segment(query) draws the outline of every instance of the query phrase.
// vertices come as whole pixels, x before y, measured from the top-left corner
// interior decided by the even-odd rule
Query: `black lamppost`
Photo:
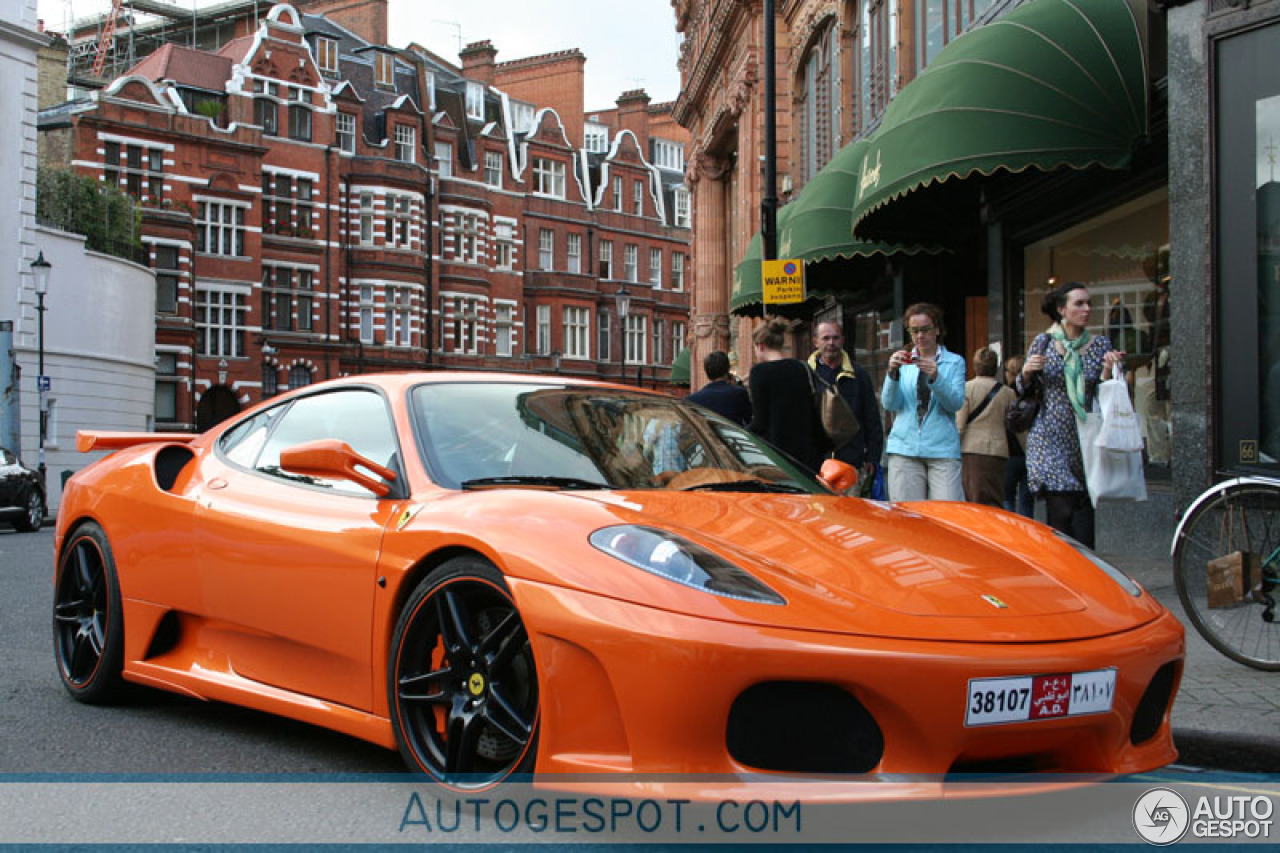
[[[36,260],[30,264],[37,297],[38,325],[38,382],[39,428],[38,473],[42,487],[47,487],[46,476],[45,447],[47,432],[47,414],[46,395],[49,390],[49,381],[45,374],[44,355],[44,315],[46,310],[45,301],[52,265],[44,259],[42,250]]]
[[[620,361],[619,378],[620,383],[625,381],[625,362],[626,334],[625,321],[629,313],[630,294],[626,287],[621,285],[615,295],[616,307],[619,320]]]

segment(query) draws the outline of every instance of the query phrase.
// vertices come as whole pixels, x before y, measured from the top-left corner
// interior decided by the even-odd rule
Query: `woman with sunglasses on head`
[[[1094,513],[1087,486],[1076,423],[1084,421],[1101,379],[1110,378],[1116,364],[1123,362],[1125,352],[1114,349],[1109,337],[1090,334],[1087,328],[1091,314],[1090,294],[1084,284],[1070,281],[1046,293],[1041,310],[1053,321],[1048,330],[1034,338],[1017,380],[1020,392],[1035,380],[1041,383],[1041,405],[1026,440],[1028,483],[1031,493],[1041,495],[1046,500],[1046,519],[1049,525],[1086,545],[1094,547]]]
[[[941,309],[929,303],[915,303],[904,312],[904,324],[912,346],[892,352],[881,392],[881,407],[896,414],[887,444],[887,475],[890,500],[897,501],[932,499],[962,501],[964,497],[961,476],[961,444],[955,416],[965,401],[965,360],[940,344],[945,334]]]

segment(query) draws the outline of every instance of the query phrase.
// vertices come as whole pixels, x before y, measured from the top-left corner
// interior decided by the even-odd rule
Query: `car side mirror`
[[[829,458],[824,461],[819,472],[819,478],[834,491],[843,494],[858,485],[858,472],[854,467],[840,460]]]
[[[303,475],[351,481],[370,491],[381,499],[391,491],[387,481],[395,481],[396,473],[357,454],[348,444],[337,439],[321,439],[300,444],[282,450],[280,454],[280,467],[285,471]],[[372,476],[359,469],[364,469],[376,476]]]

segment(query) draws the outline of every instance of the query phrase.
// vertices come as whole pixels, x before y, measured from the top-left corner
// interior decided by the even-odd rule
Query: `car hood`
[[[727,601],[702,593],[741,619],[800,629],[844,632],[887,637],[992,642],[1048,642],[1095,637],[1130,629],[1158,617],[1163,609],[1147,593],[1135,597],[1047,527],[1003,511],[965,503],[931,502],[893,505],[829,495],[653,492],[576,493],[577,498],[609,506],[621,521],[664,528],[719,552],[781,594],[788,604],[776,606]]]

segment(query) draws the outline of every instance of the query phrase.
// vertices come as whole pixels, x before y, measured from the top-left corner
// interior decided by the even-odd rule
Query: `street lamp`
[[[620,381],[625,381],[625,356],[626,336],[625,321],[628,315],[630,302],[630,293],[623,284],[615,294],[616,307],[619,320],[620,366],[619,371]]]
[[[30,264],[37,297],[38,325],[38,372],[39,430],[38,473],[43,489],[46,485],[45,445],[47,433],[47,401],[46,397],[50,384],[45,372],[44,357],[44,314],[46,310],[45,302],[52,265],[45,259],[41,250],[36,260]]]

